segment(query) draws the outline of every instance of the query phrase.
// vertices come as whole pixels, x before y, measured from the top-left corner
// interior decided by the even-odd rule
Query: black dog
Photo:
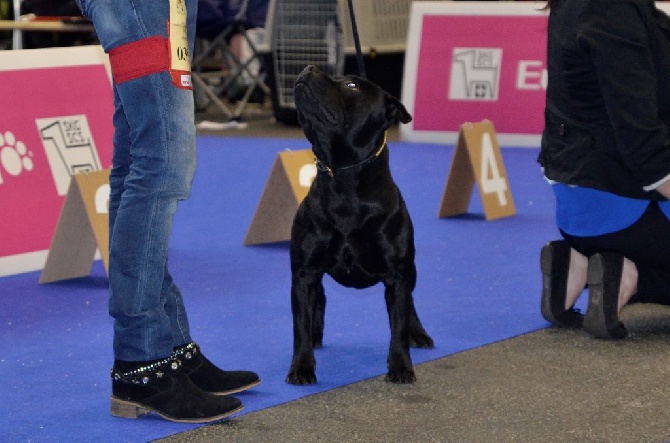
[[[396,122],[409,123],[412,118],[400,102],[369,81],[355,76],[332,78],[309,65],[300,75],[295,86],[295,100],[298,112],[298,120],[312,146],[318,171],[309,191],[296,213],[292,228],[290,249],[292,280],[291,297],[294,333],[294,354],[286,382],[293,384],[310,384],[316,382],[314,348],[322,346],[326,300],[322,280],[325,273],[346,287],[363,288],[382,282],[385,287],[385,298],[390,322],[391,336],[386,381],[398,383],[412,383],[416,380],[409,352],[410,345],[430,349],[434,342],[424,329],[416,313],[412,293],[416,283],[415,252],[412,223],[404,201],[390,173],[388,151],[386,147],[386,130]]]

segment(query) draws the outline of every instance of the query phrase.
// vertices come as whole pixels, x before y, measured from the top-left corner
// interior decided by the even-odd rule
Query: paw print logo
[[[0,133],[0,169],[12,176],[17,176],[24,171],[30,171],[35,167],[32,159],[33,153],[27,150],[26,144],[21,141],[17,141],[15,135],[7,130],[4,134]],[[0,183],[4,182],[0,173]]]

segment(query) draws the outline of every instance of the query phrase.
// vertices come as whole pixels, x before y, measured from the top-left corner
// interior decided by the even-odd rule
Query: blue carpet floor
[[[316,351],[318,384],[301,388],[284,383],[292,351],[292,323],[290,309],[290,279],[287,243],[246,247],[241,245],[277,153],[286,149],[308,149],[306,140],[199,137],[199,166],[191,198],[181,204],[176,214],[169,266],[185,297],[193,335],[209,358],[226,369],[243,368],[257,371],[264,381],[255,389],[238,395],[245,405],[244,413],[266,408],[385,373],[389,329],[381,285],[357,292],[326,280],[328,302],[324,348]],[[437,345],[431,350],[412,350],[413,363],[417,364],[547,327],[539,312],[539,250],[546,241],[556,238],[553,197],[536,164],[537,149],[503,149],[503,154],[517,211],[515,217],[485,222],[476,188],[468,215],[440,220],[436,218],[454,147],[396,142],[391,145],[391,168],[415,223],[418,277],[415,299],[418,314]],[[195,425],[175,424],[153,417],[131,420],[110,417],[109,410],[112,323],[107,314],[107,281],[101,264],[96,262],[89,277],[47,285],[38,285],[39,272],[0,278],[0,398],[0,440],[9,442],[146,441],[193,429]]]

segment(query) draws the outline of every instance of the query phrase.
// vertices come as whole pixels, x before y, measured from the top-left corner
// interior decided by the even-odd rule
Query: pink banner
[[[10,70],[0,71],[0,94],[3,110],[0,125],[0,206],[3,212],[0,233],[0,258],[20,254],[48,249],[51,241],[71,175],[78,172],[105,169],[111,167],[113,98],[111,85],[104,64],[92,65]]]
[[[405,140],[453,143],[461,125],[467,122],[492,121],[498,134],[522,136],[508,139],[520,140],[539,145],[539,136],[542,132],[546,87],[546,47],[547,13],[535,5],[483,3],[477,5],[453,3],[415,2],[413,6],[410,33],[408,40],[403,91],[403,100],[413,114],[414,122],[401,129]]]
[[[440,130],[457,131],[461,123],[479,121],[485,118],[493,121],[498,131],[504,133],[540,133],[542,129],[545,93],[542,82],[546,59],[546,17],[536,17],[426,16],[424,20],[422,41],[431,43],[421,45],[417,79],[414,118],[414,128],[420,130]]]

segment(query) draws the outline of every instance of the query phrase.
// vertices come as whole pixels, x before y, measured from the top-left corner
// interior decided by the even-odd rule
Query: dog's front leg
[[[313,349],[314,345],[313,336],[313,330],[317,313],[317,302],[323,295],[323,288],[321,282],[322,276],[316,276],[294,275],[291,290],[291,298],[293,321],[294,344],[292,361],[286,381],[287,383],[300,385],[317,383],[315,374],[316,364]]]
[[[412,383],[416,381],[416,377],[413,368],[409,351],[409,329],[411,310],[411,286],[405,281],[398,277],[394,277],[391,282],[385,284],[385,297],[390,324],[391,336],[388,360],[388,372],[384,380],[395,383]]]
[[[325,314],[326,302],[325,291],[321,280],[319,281],[316,288],[314,307],[314,314],[312,320],[312,342],[313,348],[322,348],[325,323]]]

